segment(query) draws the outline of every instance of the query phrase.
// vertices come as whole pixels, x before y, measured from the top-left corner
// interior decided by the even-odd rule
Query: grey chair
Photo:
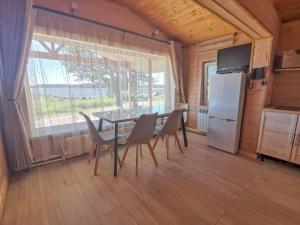
[[[131,133],[127,139],[127,145],[124,153],[122,159],[121,164],[124,165],[127,154],[130,147],[130,146],[135,145],[136,147],[136,174],[138,174],[138,167],[139,149],[142,157],[142,146],[143,144],[147,145],[151,155],[156,166],[157,165],[158,165],[153,149],[150,143],[150,141],[152,138],[154,133],[156,120],[157,116],[157,112],[156,114],[145,114],[140,116],[136,122],[136,123]]]
[[[183,112],[183,109],[175,109],[169,116],[167,120],[163,126],[162,127],[158,127],[156,131],[157,133],[157,135],[154,144],[153,149],[155,149],[159,139],[160,137],[163,141],[165,136],[166,141],[167,155],[167,159],[169,159],[169,137],[172,136],[175,138],[175,141],[177,144],[181,153],[183,153],[179,138],[178,139],[177,131],[179,130],[180,126],[181,117]]]
[[[89,150],[88,163],[90,163],[94,151],[96,148],[96,158],[94,170],[94,175],[97,175],[98,164],[100,155],[100,147],[106,145],[113,156],[113,149],[114,142],[115,136],[114,138],[114,133],[109,131],[98,132],[94,124],[89,117],[85,114],[81,112],[79,112],[85,119],[88,126],[89,133],[92,143]],[[119,156],[117,156],[120,167],[122,166]]]
[[[176,109],[187,110],[189,109],[189,104],[187,103],[177,103],[176,108]],[[185,124],[187,121],[187,112],[183,112],[183,116]]]

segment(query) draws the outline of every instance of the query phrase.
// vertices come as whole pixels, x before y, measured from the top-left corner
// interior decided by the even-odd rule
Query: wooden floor
[[[117,179],[112,176],[112,160],[109,155],[103,157],[100,166],[100,175],[92,176],[93,164],[87,165],[86,156],[33,169],[29,172],[24,172],[11,178],[6,207],[2,225],[128,225],[210,225],[300,225],[300,169],[270,161],[262,162],[239,155],[232,155],[206,147],[206,138],[200,135],[189,133],[190,147],[185,149],[184,154],[180,154],[178,150],[171,141],[170,161],[166,160],[165,148],[161,142],[156,150],[159,166],[155,167],[146,148],[142,159],[140,160],[139,175],[135,176],[135,148],[129,151],[125,166]]]

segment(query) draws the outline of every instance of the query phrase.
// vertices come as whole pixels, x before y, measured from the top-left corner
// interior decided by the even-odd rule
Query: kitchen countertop
[[[280,112],[285,113],[296,114],[300,114],[300,107],[294,107],[278,106],[267,106],[262,109],[263,111],[274,112]]]

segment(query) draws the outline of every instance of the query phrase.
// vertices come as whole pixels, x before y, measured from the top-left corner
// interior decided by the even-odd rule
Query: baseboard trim
[[[208,135],[206,134],[208,133],[202,132],[194,128],[186,127],[186,130],[189,131],[200,134],[204,135]]]

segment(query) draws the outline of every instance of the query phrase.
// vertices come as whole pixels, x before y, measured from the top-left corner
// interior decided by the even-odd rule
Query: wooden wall
[[[235,35],[231,41],[225,40],[221,40],[217,42],[213,42],[213,41],[204,48],[201,42],[197,45],[185,47],[183,51],[183,66],[184,82],[184,86],[190,109],[187,126],[194,129],[197,128],[197,116],[198,106],[205,104],[202,102],[203,88],[203,64],[206,62],[216,61],[217,55],[217,50],[221,48],[231,47],[231,46],[244,44],[245,43],[249,43],[252,41],[245,35],[240,33]]]
[[[68,0],[33,0],[33,4],[40,6],[71,14],[71,3],[73,2],[77,3],[78,8],[73,14],[77,16],[89,19],[109,25],[127,30],[138,33],[148,36],[153,36],[153,32],[157,29],[153,26],[140,17],[128,8],[116,3],[112,1],[102,0],[76,0],[72,1]],[[160,32],[160,33],[154,37],[161,40],[170,40],[167,36]]]
[[[281,25],[278,48],[277,52],[279,53],[285,50],[292,50],[299,49],[300,47],[300,20],[296,20],[296,21],[289,22],[281,24]]]
[[[265,68],[266,69],[267,85],[262,87],[257,81],[252,89],[247,89],[244,111],[244,113],[240,146],[240,150],[245,153],[254,154],[256,150],[260,120],[261,110],[266,105],[271,104],[272,100],[272,96],[274,79],[274,75],[271,68],[274,56],[274,53],[277,45],[280,27],[280,21],[275,9],[271,0],[262,1],[258,0],[249,1],[243,0],[238,0],[243,6],[246,9],[262,23],[273,35],[273,41],[270,53],[270,65]],[[203,72],[201,67],[201,63],[207,61],[216,57],[216,52],[209,54],[200,56],[197,52],[197,48],[195,46],[184,49],[184,60],[186,61],[184,64],[185,88],[191,109],[189,116],[188,126],[195,129],[197,125],[197,109],[200,103],[201,81]]]
[[[274,105],[296,107],[300,107],[300,71],[283,71],[285,72],[274,73],[274,81],[272,99],[272,104]],[[281,24],[281,32],[280,32],[278,48],[277,53],[281,54],[284,50],[291,50],[300,49],[300,20]]]

